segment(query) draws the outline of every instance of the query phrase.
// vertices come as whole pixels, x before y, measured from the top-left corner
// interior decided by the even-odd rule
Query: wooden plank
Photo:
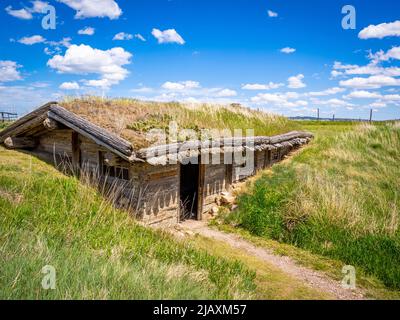
[[[39,142],[35,139],[28,137],[7,137],[4,141],[6,148],[11,149],[32,149],[36,147],[38,143]]]
[[[199,168],[198,187],[198,197],[197,202],[198,200],[197,220],[202,220],[203,209],[204,201],[204,191],[205,179],[206,165],[202,164],[199,164]]]

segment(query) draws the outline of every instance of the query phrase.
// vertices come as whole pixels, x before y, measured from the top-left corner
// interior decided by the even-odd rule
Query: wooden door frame
[[[197,199],[197,219],[198,221],[202,220],[203,209],[204,191],[205,174],[206,166],[205,164],[201,164],[200,160],[199,158],[198,164],[199,168],[198,177],[198,186],[197,190],[198,194]]]
[[[200,163],[200,159],[199,158],[198,165],[198,176],[197,197],[197,211],[196,220],[202,220],[203,206],[203,201],[204,199],[203,195],[204,191],[205,169],[205,165]],[[181,168],[182,164],[178,161],[178,177],[179,181],[178,196],[179,201],[178,210],[178,221],[182,221],[181,216],[182,210],[180,201],[181,197],[181,173],[182,175]]]

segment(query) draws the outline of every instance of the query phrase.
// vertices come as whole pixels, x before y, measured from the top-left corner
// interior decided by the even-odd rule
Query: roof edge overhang
[[[7,128],[0,132],[0,143],[4,143],[7,137],[13,137],[20,136],[27,132],[28,129],[42,125],[44,120],[48,118],[53,120],[77,132],[121,157],[123,159],[130,162],[143,160],[136,159],[136,157],[131,143],[120,137],[75,114],[58,105],[58,102],[49,102],[30,113],[19,119]]]

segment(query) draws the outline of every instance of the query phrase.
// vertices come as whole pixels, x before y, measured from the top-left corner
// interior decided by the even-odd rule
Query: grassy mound
[[[0,149],[0,288],[0,299],[222,299],[251,298],[255,287],[254,282],[255,273],[249,270],[241,263],[213,256],[184,242],[177,242],[168,235],[147,229],[136,224],[126,213],[114,209],[91,188],[80,183],[77,179],[64,176],[51,167],[24,154]],[[56,271],[56,290],[44,290],[41,285],[44,275],[40,272],[45,265],[52,265]]]
[[[234,222],[255,235],[297,245],[302,248],[339,260],[362,269],[366,273],[376,276],[388,287],[400,289],[400,238],[399,223],[400,201],[399,193],[400,187],[400,124],[388,124],[352,126],[348,124],[320,125],[310,125],[306,128],[316,133],[316,138],[310,147],[295,156],[292,160],[273,167],[271,174],[266,174],[256,181],[239,200],[239,210],[228,218],[228,222]]]
[[[279,134],[298,129],[299,125],[284,117],[250,109],[237,105],[184,104],[176,102],[165,103],[157,102],[148,102],[131,99],[103,99],[95,97],[77,99],[73,98],[64,100],[60,105],[73,112],[131,141],[136,148],[145,147],[151,143],[145,140],[146,133],[152,129],[164,129],[168,131],[170,122],[175,121],[180,129],[191,129],[198,132],[203,129],[229,130],[233,135],[233,130],[238,129],[243,130],[242,135],[246,135],[246,129],[254,129],[254,135],[270,135]]]

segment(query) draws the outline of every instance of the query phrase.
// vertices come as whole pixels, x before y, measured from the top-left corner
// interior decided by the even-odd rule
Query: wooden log
[[[7,137],[4,141],[6,148],[11,149],[32,149],[36,147],[38,143],[39,142],[35,139],[28,137]]]
[[[47,130],[52,131],[59,128],[58,123],[52,119],[48,118],[47,118],[43,121],[43,125]]]
[[[51,105],[56,104],[56,102],[50,102],[21,118],[12,124],[2,131],[0,133],[0,143],[2,143],[7,137],[11,136],[15,136],[20,134],[38,125],[47,117],[45,114],[49,109]]]
[[[311,138],[313,134],[306,132],[293,131],[285,134],[270,137],[264,136],[246,137],[223,138],[210,141],[189,141],[151,147],[142,149],[136,152],[136,156],[143,159],[147,158],[152,159],[167,155],[168,154],[173,154],[188,150],[199,150],[197,149],[207,150],[207,148],[214,149],[221,147],[225,147],[229,150],[230,146],[242,146],[249,145],[260,146],[260,151],[267,148],[268,145],[288,141],[297,138]]]

